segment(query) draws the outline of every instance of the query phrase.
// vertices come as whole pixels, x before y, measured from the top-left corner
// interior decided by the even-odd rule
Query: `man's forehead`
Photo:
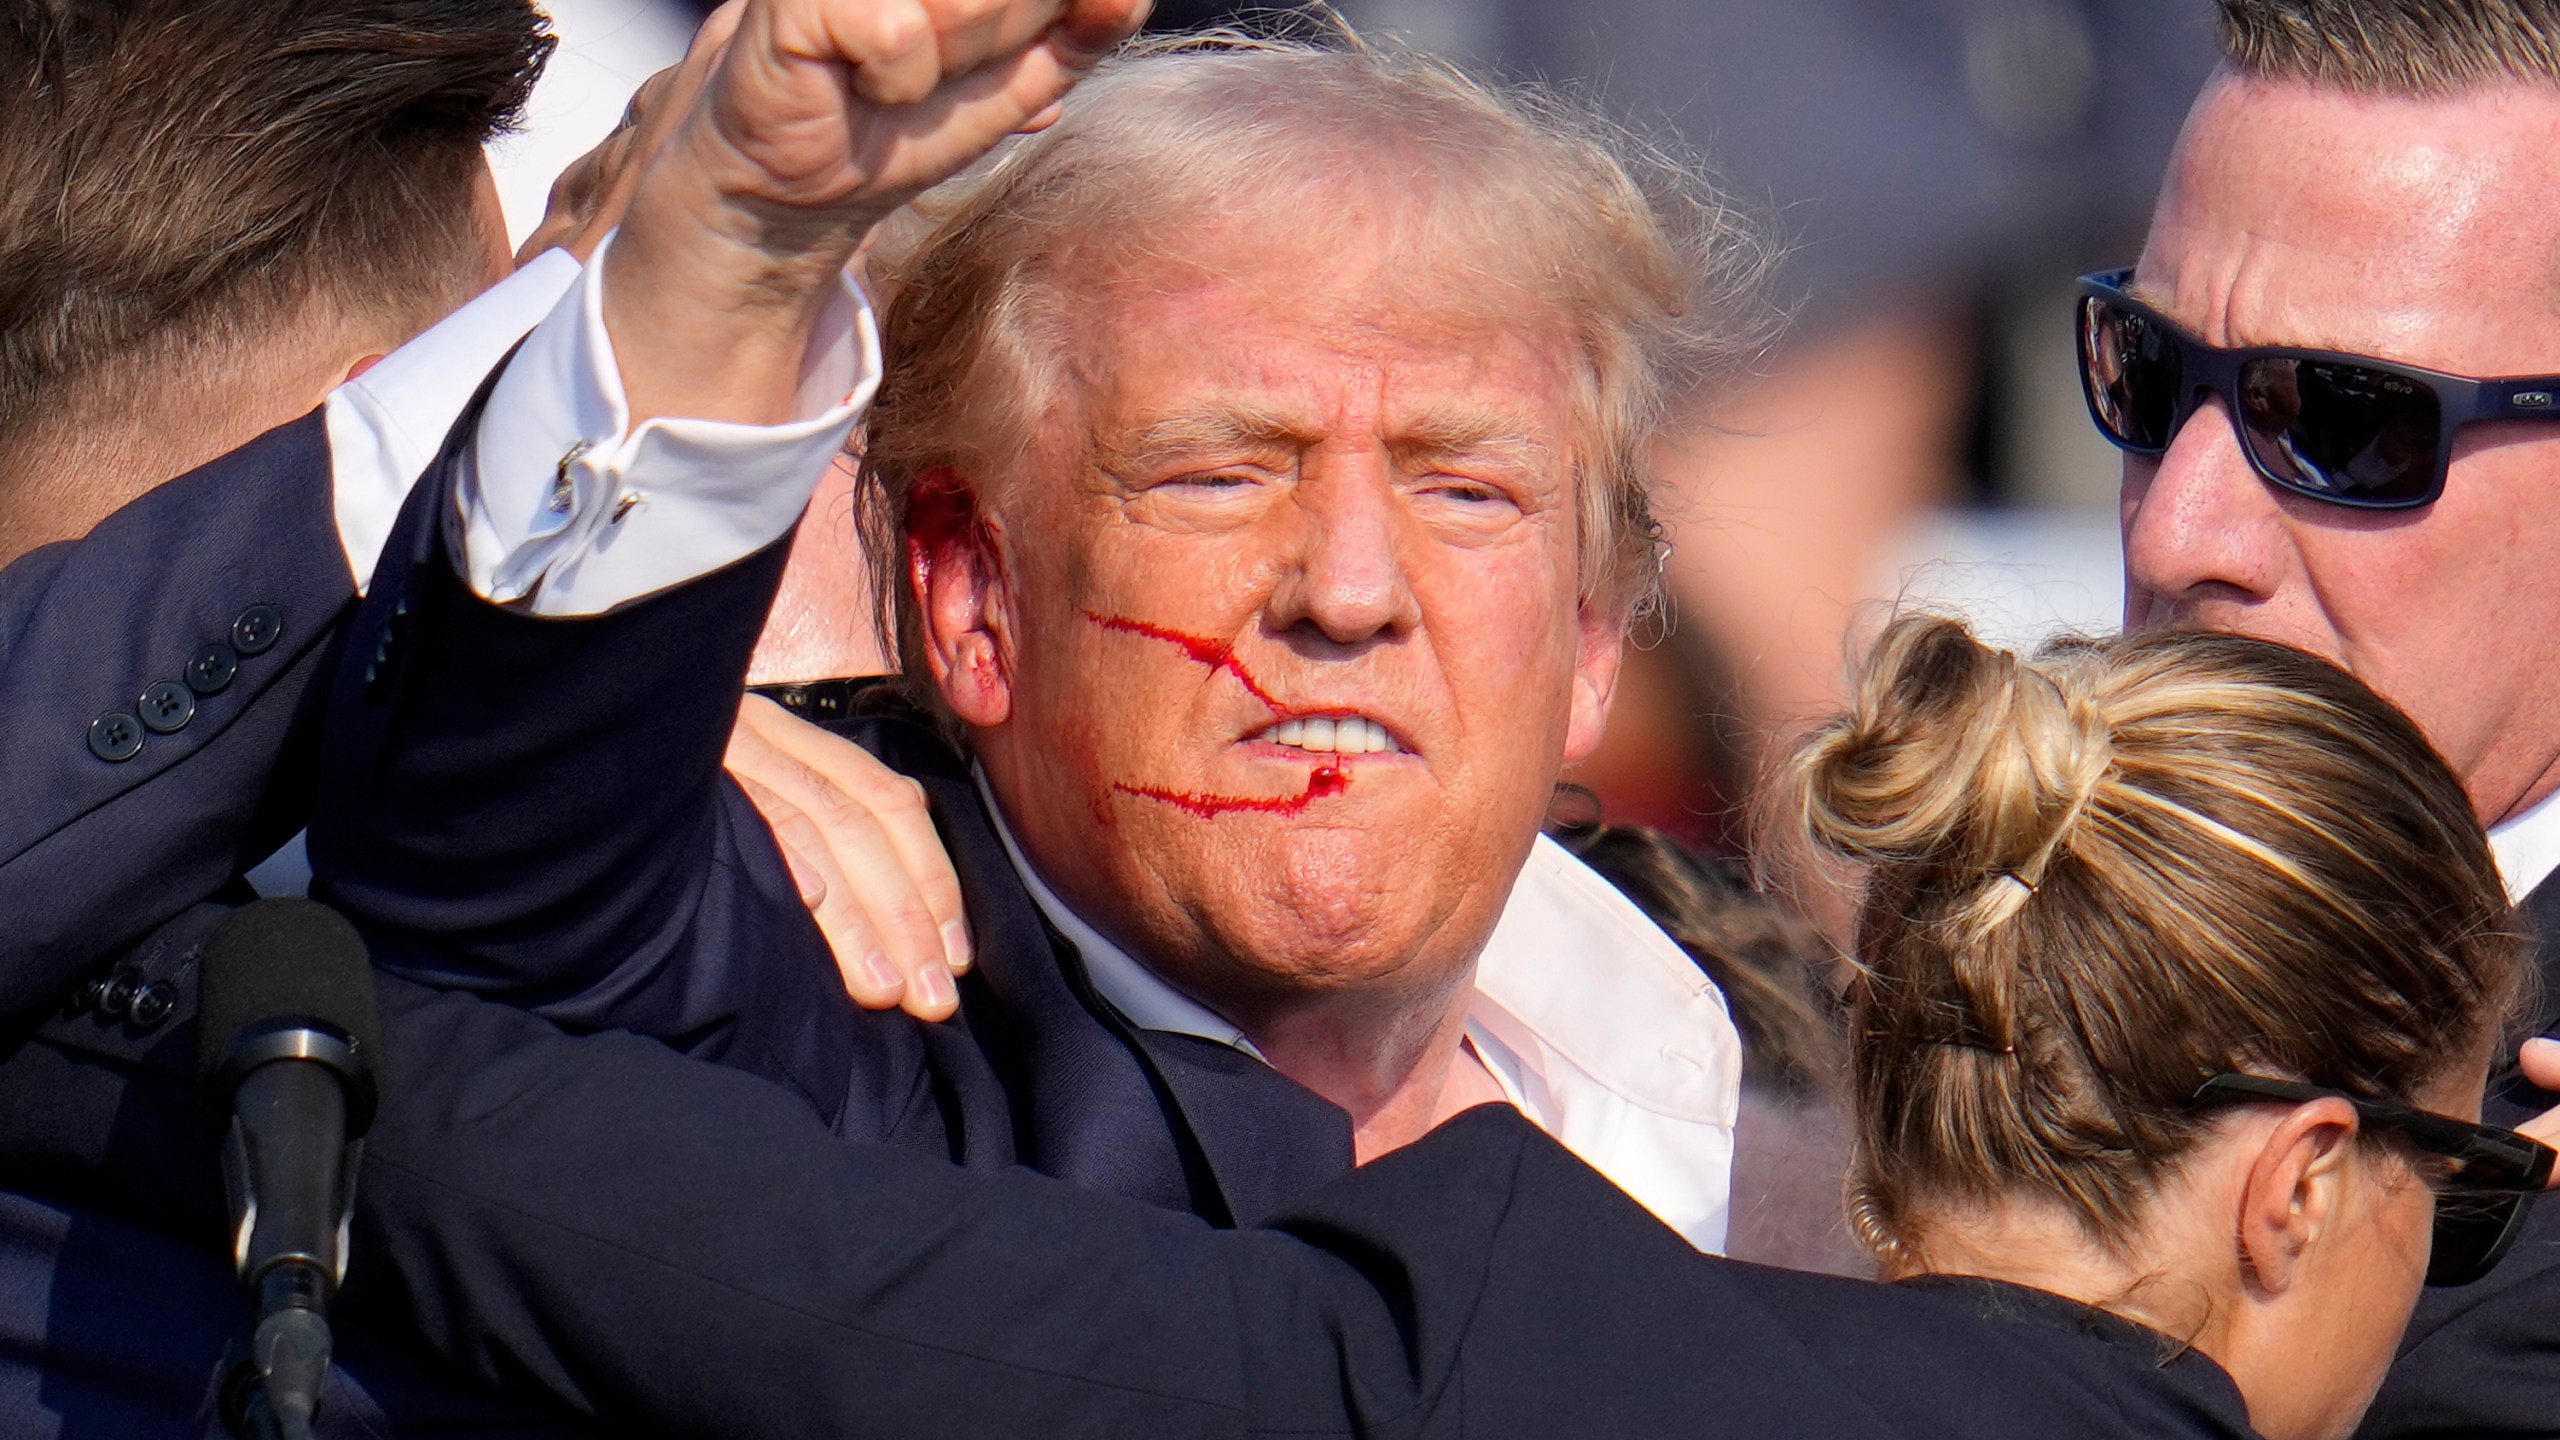
[[[2560,368],[2548,321],[2560,307],[2560,88],[2515,86],[2429,99],[2358,96],[2322,86],[2222,77],[2207,88],[2178,146],[2136,281],[2144,295],[2217,342],[2297,344],[2380,354],[2441,368],[2486,373]]]
[[[1535,464],[1553,455],[1560,437],[1548,434],[1550,417],[1518,397],[1499,394],[1424,394],[1400,401],[1390,393],[1373,410],[1362,406],[1362,417],[1376,427],[1375,436],[1340,436],[1340,407],[1292,402],[1282,398],[1213,387],[1187,396],[1169,396],[1165,405],[1119,415],[1099,438],[1107,460],[1176,459],[1186,455],[1312,449],[1341,439],[1380,439],[1392,449],[1413,454],[1462,454]]]

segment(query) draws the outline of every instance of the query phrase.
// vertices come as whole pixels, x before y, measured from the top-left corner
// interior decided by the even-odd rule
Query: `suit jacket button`
[[[218,641],[203,647],[188,663],[184,671],[184,682],[198,696],[210,696],[224,690],[236,675],[238,664],[238,653],[228,644]]]
[[[143,748],[146,732],[140,719],[129,712],[111,711],[94,718],[88,727],[87,742],[93,754],[104,761],[118,763],[131,759]]]
[[[281,636],[282,618],[280,610],[272,604],[252,604],[240,614],[231,627],[230,642],[240,655],[251,656],[262,654],[273,647]]]
[[[108,982],[101,994],[96,1007],[100,1013],[112,1018],[125,1015],[142,988],[139,972],[129,969],[119,969]]]
[[[144,691],[138,703],[142,723],[154,733],[169,734],[183,729],[196,714],[195,694],[185,686],[175,682],[164,681],[154,684]]]
[[[132,1024],[144,1031],[156,1029],[167,1020],[176,1008],[177,999],[176,988],[163,980],[145,985],[132,997],[128,1014]]]
[[[92,975],[75,987],[66,1005],[67,1012],[73,1014],[81,1013],[96,1007],[102,997],[108,982],[103,975]]]

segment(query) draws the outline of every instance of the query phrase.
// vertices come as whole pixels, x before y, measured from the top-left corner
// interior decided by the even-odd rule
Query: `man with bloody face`
[[[1291,44],[1215,43],[1122,57],[1076,90],[1055,125],[1013,141],[922,202],[872,256],[884,367],[861,437],[861,519],[909,683],[857,693],[839,726],[920,786],[961,877],[977,959],[950,1027],[851,1009],[770,841],[716,763],[779,556],[770,549],[589,622],[533,622],[473,597],[434,553],[368,607],[409,653],[400,679],[342,689],[339,805],[313,831],[325,891],[367,921],[391,969],[522,1000],[562,1024],[646,1032],[798,1088],[842,1134],[1048,1173],[1225,1221],[1251,1221],[1476,1102],[1509,1100],[1702,1248],[1721,1243],[1740,1057],[1721,999],[1681,952],[1596,876],[1537,836],[1561,768],[1599,742],[1627,625],[1649,605],[1659,568],[1645,456],[1669,400],[1745,341],[1754,242],[1682,172],[1595,122],[1465,81],[1413,56]],[[471,698],[505,673],[507,723]]]

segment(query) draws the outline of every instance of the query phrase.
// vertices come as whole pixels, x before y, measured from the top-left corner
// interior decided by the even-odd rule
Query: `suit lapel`
[[[1257,1059],[1218,1042],[1184,1034],[1131,1031],[1130,1040],[1147,1056],[1176,1104],[1224,1203],[1223,1224],[1252,1225],[1298,1202],[1323,1183],[1354,1168],[1354,1154],[1349,1117],[1340,1108]]]

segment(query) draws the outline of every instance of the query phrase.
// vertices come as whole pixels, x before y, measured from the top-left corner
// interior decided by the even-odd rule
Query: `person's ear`
[[[955,717],[976,729],[1002,724],[1010,715],[1011,628],[997,526],[982,513],[967,482],[949,470],[935,470],[922,479],[910,499],[908,533],[909,582],[923,621],[923,653],[929,676]]]
[[[2255,1290],[2272,1295],[2286,1292],[2299,1282],[2305,1261],[2333,1225],[2353,1174],[2358,1116],[2344,1099],[2324,1098],[2292,1107],[2266,1134],[2250,1166],[2241,1197],[2239,1223],[2240,1256],[2246,1278]]]
[[[1576,663],[1573,678],[1564,759],[1568,765],[1588,758],[1602,742],[1623,658],[1625,618],[1617,609],[1584,602],[1579,607]]]

